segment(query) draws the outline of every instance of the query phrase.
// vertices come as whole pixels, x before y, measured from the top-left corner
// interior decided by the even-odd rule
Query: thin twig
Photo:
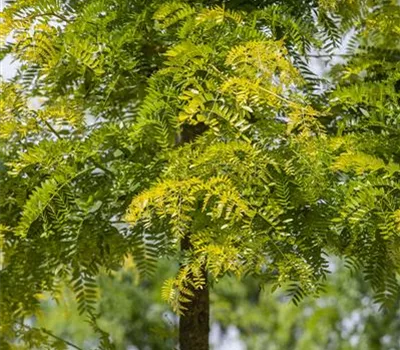
[[[75,349],[79,350],[83,350],[85,349],[81,348],[78,346],[69,341],[62,338],[52,333],[48,330],[44,328],[31,327],[31,326],[21,323],[21,326],[30,330],[34,330],[39,331],[53,338],[66,344]]]
[[[341,57],[353,57],[356,55],[350,54],[308,54],[307,57],[316,58],[324,58]]]
[[[44,333],[53,338],[63,342],[64,343],[74,348],[74,349],[81,350],[85,350],[74,344],[69,341],[59,337],[55,335],[49,331],[43,328],[40,328],[39,330]]]
[[[53,127],[48,121],[42,118],[41,118],[46,125],[54,134],[60,141],[63,138],[60,135]]]
[[[94,159],[93,158],[93,157],[88,158],[90,159],[90,160],[95,166],[103,171],[108,174],[114,176],[114,173],[113,172],[102,165]]]

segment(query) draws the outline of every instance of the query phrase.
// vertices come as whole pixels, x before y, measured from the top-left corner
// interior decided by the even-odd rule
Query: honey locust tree
[[[328,56],[340,42],[344,32],[358,25],[366,26],[374,15],[391,11],[386,3],[374,13],[374,2],[340,1],[334,3],[323,1],[253,1],[191,1],[181,2],[110,0],[93,1],[21,0],[11,2],[3,9],[0,31],[4,41],[2,56],[11,55],[22,64],[13,81],[2,82],[0,139],[1,169],[0,215],[1,231],[1,345],[7,348],[23,342],[30,348],[64,346],[59,338],[52,339],[49,332],[29,327],[24,320],[38,312],[40,293],[49,292],[56,297],[60,282],[68,281],[76,296],[80,313],[85,313],[101,337],[101,348],[113,347],[110,338],[96,325],[96,277],[100,270],[111,271],[120,268],[126,256],[131,256],[142,277],[151,275],[158,257],[168,257],[177,267],[176,277],[165,282],[162,295],[180,315],[180,349],[208,349],[209,287],[225,275],[256,276],[261,283],[271,283],[276,287],[285,285],[296,303],[306,294],[317,294],[328,270],[326,251],[339,252],[364,263],[395,244],[395,234],[383,236],[375,244],[365,240],[365,230],[352,225],[350,203],[338,214],[347,198],[352,200],[352,182],[362,184],[364,179],[352,173],[344,151],[350,144],[343,135],[343,116],[353,119],[345,98],[338,103],[335,95],[340,91],[340,79],[324,84],[308,70],[307,60],[312,49],[320,49]],[[385,294],[395,286],[385,277],[394,275],[397,267],[388,260],[377,261],[373,276],[380,276],[374,285]],[[384,226],[374,217],[365,217],[371,237]],[[364,32],[362,27],[355,35],[357,43]],[[382,216],[391,214],[385,206]],[[360,130],[350,130],[357,137]]]

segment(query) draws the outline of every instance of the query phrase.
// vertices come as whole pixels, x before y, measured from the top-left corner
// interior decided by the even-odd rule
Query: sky
[[[13,61],[12,57],[9,55],[7,55],[4,60],[0,63],[0,75],[6,80],[7,80],[11,79],[14,75],[18,67],[18,63]]]

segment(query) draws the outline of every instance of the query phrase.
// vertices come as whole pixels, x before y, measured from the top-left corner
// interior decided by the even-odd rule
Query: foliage
[[[142,281],[130,258],[125,261],[124,269],[110,275],[100,274],[98,288],[100,296],[96,308],[98,315],[98,325],[110,334],[117,349],[125,349],[133,345],[140,349],[150,348],[156,349],[174,348],[177,337],[176,318],[169,309],[167,305],[161,301],[160,290],[164,279],[175,272],[171,265],[168,261],[161,261],[151,280]],[[91,330],[90,326],[78,312],[78,308],[71,290],[63,289],[56,303],[50,297],[43,300],[41,306],[42,311],[34,326],[47,328],[54,334],[64,339],[68,339],[73,343],[82,348],[91,348],[97,344],[98,335]]]
[[[291,6],[300,2],[256,1],[251,7],[239,1],[168,2],[135,0],[41,1],[20,0],[10,2],[1,14],[2,58],[9,53],[23,63],[14,81],[2,83],[0,125],[0,217],[2,261],[0,299],[2,347],[20,337],[32,349],[45,338],[25,331],[24,319],[37,313],[41,292],[56,293],[62,281],[67,281],[76,295],[79,312],[86,314],[94,329],[101,333],[101,349],[113,346],[96,321],[97,274],[119,269],[130,254],[141,276],[151,275],[160,256],[182,263],[177,275],[165,283],[162,295],[181,313],[194,290],[205,287],[203,270],[207,268],[211,283],[226,275],[253,276],[276,287],[286,286],[296,304],[307,294],[318,294],[327,273],[327,251],[347,256],[350,267],[361,267],[377,292],[376,300],[387,306],[397,298],[399,204],[397,197],[398,151],[389,141],[397,133],[397,42],[391,38],[399,31],[394,21],[386,21],[389,15],[396,17],[400,7],[389,2],[337,1],[331,7],[324,1],[300,1],[301,14]],[[307,65],[311,49],[331,54],[349,28],[355,29],[351,57],[343,66],[332,69],[332,79],[323,81],[314,76]],[[179,245],[186,240],[191,248],[180,252]],[[391,48],[381,55],[381,46]]]
[[[363,268],[366,278],[372,285],[376,292],[376,301],[382,304],[391,304],[398,296],[399,291],[397,275],[399,265],[398,236],[398,201],[399,149],[392,141],[398,136],[399,84],[398,60],[394,58],[398,49],[394,33],[396,24],[387,18],[395,19],[398,15],[399,7],[389,3],[376,2],[376,11],[366,14],[364,21],[356,29],[360,36],[359,46],[348,48],[353,56],[345,63],[333,68],[332,81],[334,85],[328,94],[330,114],[334,120],[332,124],[337,136],[331,140],[336,157],[331,167],[340,179],[337,199],[340,210],[334,220],[336,235],[335,239],[339,244],[339,252],[347,256],[350,268]]]
[[[398,330],[398,308],[394,307],[383,312],[378,312],[378,308],[371,297],[371,291],[360,273],[350,276],[348,270],[335,260],[335,273],[329,276],[326,283],[326,291],[318,299],[307,298],[297,307],[287,302],[287,298],[281,290],[271,295],[269,290],[259,289],[254,281],[247,279],[245,283],[240,284],[232,278],[226,279],[216,286],[213,293],[213,301],[214,319],[220,321],[226,331],[230,326],[234,325],[240,330],[240,338],[248,349],[277,349],[288,348],[297,350],[316,349],[333,349],[337,350],[360,349],[392,349],[397,347],[399,343]],[[398,306],[398,299],[394,304]]]
[[[261,289],[257,280],[249,277],[240,282],[234,277],[225,278],[215,284],[211,292],[212,308],[211,322],[213,331],[221,329],[222,339],[213,339],[214,348],[226,343],[231,328],[235,326],[239,333],[236,341],[241,343],[243,349],[277,349],[288,348],[296,350],[307,349],[378,349],[389,350],[397,347],[399,342],[398,330],[399,325],[397,301],[394,308],[381,312],[377,312],[377,305],[372,301],[370,288],[359,273],[352,276],[339,260],[329,261],[336,272],[327,277],[326,290],[318,299],[306,298],[298,307],[288,302],[288,297],[283,289],[271,294],[269,288]],[[169,261],[161,261],[150,283],[137,282],[137,271],[129,268],[113,276],[101,276],[99,288],[102,296],[99,302],[100,317],[98,321],[105,330],[109,331],[115,342],[117,348],[122,350],[134,345],[141,349],[147,346],[153,349],[164,349],[167,341],[176,339],[176,320],[159,297],[163,278],[174,273]],[[71,294],[65,293],[57,305],[45,300],[42,305],[43,315],[37,320],[36,327],[43,327],[83,348],[90,346],[88,340],[95,342],[97,336],[79,316]]]

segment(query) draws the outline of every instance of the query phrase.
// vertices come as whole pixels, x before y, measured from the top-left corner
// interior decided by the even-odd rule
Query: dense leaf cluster
[[[391,140],[398,136],[398,64],[396,59],[399,7],[389,1],[291,1],[224,2],[96,0],[91,1],[21,0],[12,2],[1,12],[2,57],[11,54],[23,64],[11,82],[3,82],[0,103],[0,158],[1,330],[3,346],[19,336],[32,347],[45,339],[26,331],[23,318],[35,314],[42,291],[56,293],[59,282],[67,280],[76,294],[80,312],[86,312],[97,330],[94,302],[97,295],[95,279],[101,269],[108,271],[118,269],[129,254],[142,275],[151,274],[158,257],[167,257],[182,264],[175,278],[165,282],[162,295],[181,313],[194,290],[205,286],[204,269],[213,283],[228,273],[241,277],[250,274],[277,287],[285,285],[296,303],[306,294],[318,293],[328,271],[327,254],[333,252],[346,256],[352,267],[361,267],[376,290],[378,302],[391,303],[398,295],[397,273],[399,260],[398,235],[400,222],[398,193],[399,149]],[[312,50],[330,56],[350,28],[353,34],[347,62],[332,68],[331,78],[322,80],[310,71],[308,61]],[[111,346],[103,333],[102,347]],[[179,251],[183,240],[191,249]]]

